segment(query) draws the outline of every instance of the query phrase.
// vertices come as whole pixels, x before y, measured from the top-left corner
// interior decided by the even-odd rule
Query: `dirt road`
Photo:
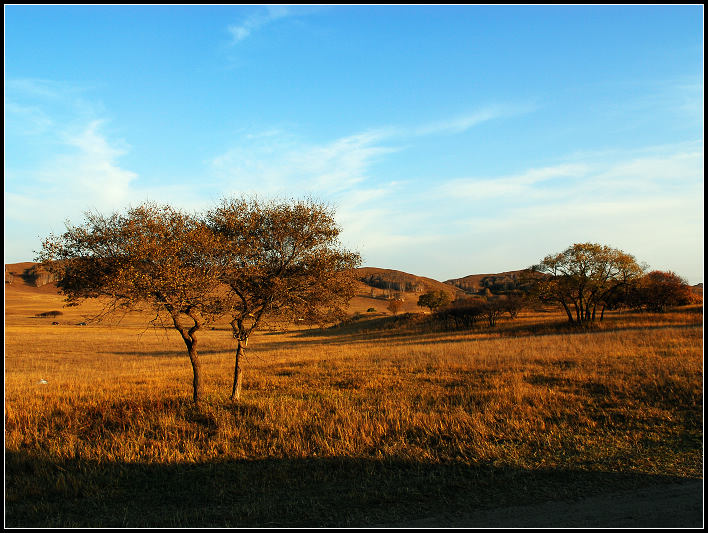
[[[398,524],[387,524],[379,527],[410,528],[542,527],[573,527],[664,528],[703,528],[703,480],[694,480],[678,484],[660,485],[633,491],[625,491],[573,501],[561,501],[549,502],[538,505],[501,508],[460,516],[439,516]]]

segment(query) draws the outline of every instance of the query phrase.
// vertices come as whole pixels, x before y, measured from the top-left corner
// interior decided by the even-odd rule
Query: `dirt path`
[[[445,516],[428,518],[401,524],[388,524],[379,527],[423,528],[526,527],[617,527],[621,528],[642,527],[660,528],[664,527],[703,528],[703,480],[695,480],[678,484],[662,485],[631,491],[625,491],[573,501],[549,502],[537,505],[500,508],[462,516]]]

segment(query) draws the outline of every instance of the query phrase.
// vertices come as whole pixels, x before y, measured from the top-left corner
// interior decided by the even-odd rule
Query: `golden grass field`
[[[120,323],[77,325],[97,304],[63,309],[62,298],[51,290],[5,285],[5,367],[6,525],[27,527],[364,526],[514,504],[532,503],[702,477],[703,306],[692,306],[661,314],[611,312],[601,324],[589,330],[570,330],[560,312],[526,312],[491,329],[480,324],[470,331],[439,332],[424,321],[395,320],[362,296],[354,304],[364,314],[371,305],[381,311],[339,328],[262,332],[250,341],[241,402],[233,404],[229,399],[235,343],[225,323],[203,332],[200,350],[204,369],[204,402],[197,408],[191,402],[191,370],[184,345],[176,332],[148,326],[149,316],[129,315]],[[61,309],[58,326],[34,314]]]

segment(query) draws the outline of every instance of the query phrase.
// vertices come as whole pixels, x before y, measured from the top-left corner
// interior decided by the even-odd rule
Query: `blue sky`
[[[114,212],[150,199],[192,211],[210,207],[226,195],[256,194],[263,198],[312,197],[334,206],[346,246],[361,251],[365,265],[396,269],[441,280],[524,268],[577,242],[597,242],[620,248],[655,269],[672,270],[694,283],[703,282],[703,6],[253,6],[5,6],[5,263],[30,261],[46,235],[63,231],[65,220],[80,224],[87,209]]]

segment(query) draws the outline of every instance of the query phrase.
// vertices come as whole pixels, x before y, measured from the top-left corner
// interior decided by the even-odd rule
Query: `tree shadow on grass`
[[[175,342],[175,348],[173,349],[156,351],[155,350],[147,351],[142,351],[138,349],[134,350],[110,350],[109,354],[121,356],[136,356],[150,358],[159,358],[188,357],[188,353],[185,347],[180,347],[179,342]],[[200,356],[216,356],[231,355],[234,353],[229,350],[211,350],[205,349],[198,352]]]
[[[686,480],[678,477],[638,474],[559,470],[525,470],[487,465],[441,464],[362,458],[324,458],[245,460],[187,464],[157,464],[41,458],[25,451],[6,451],[6,527],[362,527],[384,523],[392,524],[445,514],[451,516],[496,508],[570,499]],[[700,526],[702,517],[697,516],[695,525]]]
[[[463,342],[476,342],[493,341],[499,338],[538,337],[559,335],[594,334],[614,332],[646,330],[697,329],[703,327],[701,322],[689,324],[674,324],[634,325],[630,322],[622,324],[616,321],[600,322],[579,325],[570,323],[564,319],[528,324],[516,324],[511,321],[507,321],[495,327],[488,327],[480,323],[470,328],[444,328],[442,324],[429,320],[424,322],[418,321],[408,323],[402,317],[385,317],[351,325],[313,330],[307,330],[294,333],[295,337],[303,341],[315,342],[319,340],[325,344],[337,345],[384,341],[388,344],[397,344],[424,343],[429,344]],[[272,345],[283,344],[286,341],[275,341]]]

